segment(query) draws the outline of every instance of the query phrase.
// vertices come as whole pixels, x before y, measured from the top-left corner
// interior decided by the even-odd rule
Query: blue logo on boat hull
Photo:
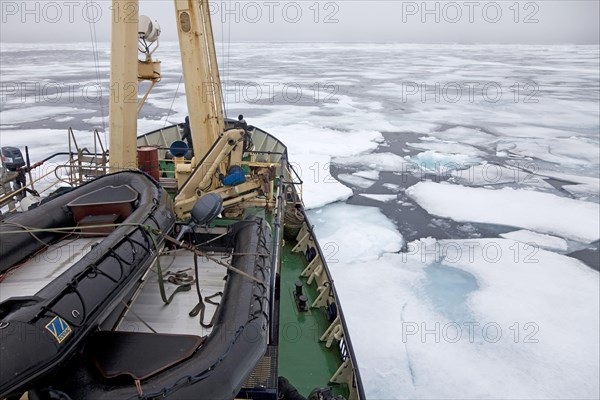
[[[60,317],[56,316],[47,324],[45,328],[54,336],[59,343],[65,340],[68,335],[72,332],[71,327]]]

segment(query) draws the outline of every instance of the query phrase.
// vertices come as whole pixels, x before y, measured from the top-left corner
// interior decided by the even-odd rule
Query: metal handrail
[[[282,230],[283,208],[285,200],[283,195],[284,185],[284,166],[287,165],[287,154],[283,154],[281,161],[282,167],[279,179],[277,193],[277,206],[276,217],[274,223],[274,233],[275,239],[273,242],[272,263],[271,267],[270,286],[270,317],[269,342],[273,343],[277,342],[275,327],[275,277],[278,270],[278,264],[280,261],[280,249],[282,245]]]
[[[37,177],[26,185],[9,193],[4,194],[0,199],[0,205],[8,202],[22,192],[29,189],[28,187],[37,192],[38,195],[46,192],[52,188],[57,183],[62,182],[73,186],[74,184],[73,180],[67,181],[63,180],[57,175],[57,171],[61,169],[67,169],[72,170],[73,164],[77,162],[78,159],[72,157],[79,154],[73,152],[57,152],[28,167],[21,167],[20,170],[24,172],[30,172],[43,166],[48,161],[61,156],[69,156],[69,160],[57,165],[49,171]],[[47,177],[54,174],[55,178],[47,187],[36,191],[34,187]],[[90,151],[85,148],[80,151],[90,156],[104,156],[104,154],[91,153]],[[100,170],[104,167],[95,167]]]
[[[340,298],[335,287],[333,279],[317,238],[312,227],[309,222],[308,215],[303,207],[300,212],[304,215],[306,225],[313,241],[324,268],[327,278],[330,283],[330,289],[332,292],[336,302],[338,305],[337,309],[339,318],[345,334],[343,339],[345,343],[347,351],[353,365],[353,370],[356,381],[357,388],[359,392],[359,398],[362,400],[366,399],[358,365],[357,362],[349,332],[341,304]]]

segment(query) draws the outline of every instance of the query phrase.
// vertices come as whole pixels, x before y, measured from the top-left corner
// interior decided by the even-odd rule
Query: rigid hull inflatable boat
[[[0,225],[0,232],[4,232],[0,254],[0,272],[5,274],[11,271],[27,275],[27,259],[52,244],[78,237],[102,237],[88,253],[36,293],[7,298],[0,305],[1,336],[0,349],[0,396],[5,396],[41,377],[65,360],[87,337],[139,284],[139,280],[155,260],[155,255],[165,239],[153,231],[169,232],[175,224],[171,201],[166,192],[149,176],[141,172],[123,172],[102,177],[40,205],[35,209],[6,218]],[[3,295],[19,289],[19,283],[14,274],[3,283]]]
[[[263,218],[252,217],[232,225],[220,246],[230,246],[231,264],[237,271],[229,271],[225,276],[225,282],[210,334],[203,336],[203,326],[194,318],[196,334],[192,330],[187,334],[170,334],[135,332],[123,330],[99,332],[91,336],[83,353],[53,378],[53,388],[74,398],[114,399],[119,398],[159,398],[166,397],[213,400],[234,398],[246,382],[254,367],[266,352],[269,321],[269,284],[271,272],[270,257],[271,229]],[[202,304],[196,293],[189,293]],[[194,242],[193,234],[187,238]]]

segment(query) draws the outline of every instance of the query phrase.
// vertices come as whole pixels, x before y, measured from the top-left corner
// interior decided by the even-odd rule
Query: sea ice
[[[398,192],[401,190],[401,186],[397,184],[389,183],[384,183],[383,186],[388,189],[394,192]]]
[[[312,123],[305,122],[289,125],[280,125],[273,129],[274,134],[276,132],[277,138],[288,146],[291,154],[315,154],[328,155],[333,157],[338,156],[344,156],[360,154],[376,149],[383,138],[380,132],[363,130],[357,131],[342,131],[329,128],[320,127]]]
[[[459,154],[471,156],[482,156],[486,154],[478,149],[472,146],[466,144],[446,142],[434,141],[425,141],[420,143],[405,143],[409,146],[416,149],[426,150],[430,150],[436,152],[448,154]]]
[[[375,182],[371,180],[360,177],[353,174],[338,174],[337,179],[343,182],[348,184],[359,188],[366,189],[372,186]]]
[[[54,119],[54,121],[60,123],[67,122],[71,121],[75,119],[76,118],[71,116],[68,116],[64,117],[59,117]]]
[[[548,189],[553,188],[541,176],[521,169],[516,167],[501,165],[493,163],[484,162],[479,165],[474,165],[467,169],[451,171],[452,181],[462,185],[471,186],[500,185],[498,184],[512,184],[520,186],[529,186]]]
[[[569,182],[573,182],[573,184],[562,186],[563,188],[574,195],[578,198],[586,198],[589,196],[596,199],[600,196],[600,178],[596,177],[586,176],[582,174],[578,175],[561,172],[544,170],[537,172],[537,175],[550,177]],[[585,172],[598,173],[598,169]]]
[[[331,157],[341,155],[355,155],[374,150],[384,138],[379,131],[355,130],[343,131],[317,125],[313,122],[300,121],[289,125],[282,125],[280,120],[276,126],[261,126],[270,131],[277,132],[277,137],[287,145],[291,163],[299,174],[304,183],[303,187],[304,201],[307,208],[317,208],[332,202],[345,200],[352,195],[352,190],[335,180],[331,175],[331,170],[336,166],[331,164]],[[338,178],[348,184],[362,188],[367,188],[374,183],[363,175],[353,174],[341,174]],[[298,112],[292,112],[296,117]],[[287,112],[286,108],[281,112]]]
[[[109,122],[109,117],[107,116],[101,117],[103,116],[96,116],[89,118],[81,120],[83,121],[83,122],[97,126],[108,126]]]
[[[23,154],[25,154],[25,146],[29,147],[30,158],[32,163],[39,161],[55,153],[64,152],[68,145],[68,133],[67,129],[18,129],[12,130],[2,129],[0,133],[0,144],[3,146],[11,146],[20,148]],[[83,131],[73,130],[79,146],[84,147],[93,148],[93,133],[88,131]]]
[[[551,128],[550,127],[526,125],[521,125],[517,126],[498,127],[493,130],[504,136],[527,138],[537,138],[548,139],[569,137],[575,135],[577,131],[573,131]]]
[[[343,182],[359,188],[366,189],[372,186],[379,177],[379,171],[358,171],[351,174],[340,174],[336,177]]]
[[[447,176],[452,171],[464,169],[468,168],[473,165],[481,162],[481,159],[475,156],[460,154],[447,154],[429,150],[428,151],[422,152],[410,157],[406,156],[406,159],[414,165],[418,165],[421,170],[428,172],[435,173],[441,176]]]
[[[370,194],[362,193],[359,195],[376,201],[383,202],[387,202],[392,201],[397,199],[397,195],[393,194]]]
[[[382,255],[379,259],[365,262],[339,263],[330,265],[342,303],[368,398],[456,398],[456,392],[464,399],[497,398],[517,399],[526,398],[597,398],[599,390],[598,374],[599,336],[598,274],[575,259],[505,239],[451,240],[439,241],[431,238],[409,243],[407,253]],[[365,315],[369,316],[370,325],[365,323]]]
[[[353,175],[371,180],[378,180],[380,175],[379,171],[371,170],[367,170],[363,171],[358,171],[353,173],[352,175]]]
[[[449,141],[472,145],[488,146],[494,143],[497,139],[497,137],[477,129],[474,129],[460,126],[459,126],[445,130],[431,133],[430,135],[442,140]]]
[[[330,173],[330,157],[325,155],[303,154],[296,154],[290,163],[296,171],[303,182],[303,201],[307,209],[318,208],[330,203],[338,201],[343,201],[352,196],[353,191],[333,178]]]
[[[581,165],[586,166],[592,164],[597,168],[600,161],[600,155],[598,151],[598,142],[586,138],[572,137],[567,138],[536,139],[526,138],[513,138],[500,140],[497,145],[497,151],[507,151],[525,157],[533,157],[542,160],[563,165]]]
[[[401,172],[410,170],[409,166],[410,162],[407,161],[402,157],[392,153],[387,152],[385,153],[374,153],[355,156],[343,157],[337,157],[333,159],[333,163],[342,166],[368,168],[378,171]]]
[[[597,202],[598,195],[600,196],[599,190],[597,184],[578,184],[576,185],[564,185],[563,188],[572,194],[577,198],[585,200],[591,197],[593,199]]]
[[[38,121],[48,119],[52,117],[61,117],[66,114],[70,115],[94,113],[96,111],[93,110],[59,106],[33,106],[35,107],[20,108],[0,111],[0,125],[6,125],[21,124],[21,123]]]
[[[587,202],[534,191],[505,188],[498,190],[491,190],[483,188],[472,188],[458,185],[429,182],[420,182],[406,190],[407,194],[432,215],[451,218],[456,221],[488,223],[514,226],[563,237],[588,243],[600,239],[600,228],[598,222],[600,215],[600,206],[595,203]]]
[[[349,263],[361,260],[369,260],[377,258],[384,253],[400,251],[403,243],[402,235],[398,231],[393,222],[386,218],[380,210],[375,207],[357,206],[340,203],[328,205],[318,210],[310,210],[309,216],[326,257],[328,264]]]
[[[568,247],[567,241],[558,237],[525,230],[519,230],[506,233],[500,234],[501,237],[508,239],[517,241],[528,244],[532,244],[535,246],[549,250],[567,251]]]

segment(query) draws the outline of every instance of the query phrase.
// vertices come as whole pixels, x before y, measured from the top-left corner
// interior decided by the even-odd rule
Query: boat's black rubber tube
[[[133,289],[155,258],[155,251],[150,233],[141,226],[122,225],[93,247],[91,251],[56,279],[36,293],[35,297],[26,299],[12,298],[0,304],[0,398],[29,387],[37,380],[43,378],[50,370],[55,369],[74,351],[80,346],[91,331],[96,328]],[[128,185],[138,193],[139,205],[124,222],[134,224],[140,224],[168,233],[173,228],[175,220],[170,199],[164,190],[145,173],[130,171],[105,176],[97,179],[32,210],[7,219],[0,226],[2,232],[18,230],[17,225],[35,228],[50,228],[72,226],[74,222],[65,206],[71,201],[82,195],[108,185]],[[20,261],[44,246],[28,233],[1,235],[0,261],[5,269]],[[52,233],[35,233],[38,238],[49,243],[63,235]],[[158,234],[155,240],[162,244],[162,238]]]

